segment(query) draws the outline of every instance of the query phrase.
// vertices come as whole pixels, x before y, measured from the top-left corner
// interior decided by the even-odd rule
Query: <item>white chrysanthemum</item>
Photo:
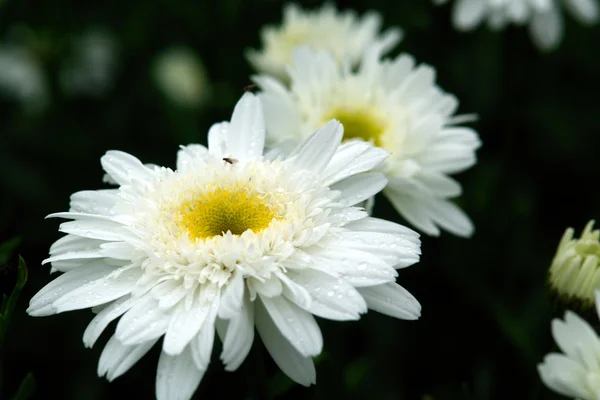
[[[588,222],[580,238],[573,238],[574,228],[567,228],[560,242],[549,271],[549,284],[556,293],[568,301],[575,301],[584,307],[591,306],[594,302],[594,290],[600,290],[600,230],[593,230],[594,220]]]
[[[552,321],[552,334],[559,348],[565,354],[555,353],[550,353],[544,359],[543,363],[539,364],[538,368],[542,381],[551,389],[565,396],[583,400],[597,400],[600,393],[600,339],[592,327],[583,319],[571,311],[567,311],[564,320],[556,319]],[[595,292],[597,314],[600,316],[600,292]]]
[[[533,42],[541,49],[552,49],[558,45],[563,36],[562,5],[581,23],[587,25],[593,24],[598,20],[599,12],[597,0],[456,0],[452,14],[453,23],[456,28],[462,30],[471,30],[478,26],[485,19],[492,30],[502,29],[509,24],[523,25],[528,23]],[[440,5],[448,0],[433,0]]]
[[[461,194],[461,185],[447,175],[469,168],[476,162],[475,150],[481,145],[476,132],[469,128],[452,126],[466,118],[452,116],[459,103],[454,96],[443,93],[435,84],[435,69],[426,65],[416,66],[412,57],[403,54],[394,60],[380,60],[379,46],[375,46],[366,52],[358,71],[351,70],[348,65],[339,66],[331,55],[306,48],[296,49],[294,63],[290,67],[290,89],[270,76],[262,75],[253,78],[262,90],[261,97],[265,110],[268,144],[285,149],[287,143],[295,143],[308,135],[327,120],[335,118],[344,125],[345,139],[363,139],[383,148],[392,153],[382,168],[389,181],[384,192],[396,208],[409,222],[430,235],[439,235],[439,226],[459,236],[470,236],[473,230],[470,220],[461,210],[448,200]]]
[[[296,4],[288,4],[284,9],[283,22],[280,27],[266,26],[261,32],[263,49],[259,51],[250,49],[247,53],[247,58],[256,70],[276,76],[280,79],[287,78],[285,66],[291,63],[293,50],[299,46],[307,46],[332,53],[338,62],[348,61],[352,65],[356,65],[369,45],[377,43],[386,51],[390,49],[401,40],[401,31],[397,28],[391,29],[382,35],[378,34],[381,24],[381,16],[374,12],[370,12],[359,18],[353,10],[339,11],[331,4],[327,3],[318,10],[310,11],[301,10]]]
[[[290,157],[274,159],[263,155],[264,123],[260,100],[247,92],[233,111],[231,123],[216,124],[209,130],[208,149],[199,145],[186,146],[178,153],[177,170],[146,166],[129,154],[111,150],[101,159],[105,171],[120,185],[119,189],[75,192],[69,212],[50,215],[74,220],[60,225],[60,230],[68,234],[52,245],[49,259],[54,271],[65,272],[32,298],[28,312],[35,317],[95,306],[98,313],[84,333],[84,344],[91,347],[111,321],[121,317],[101,356],[97,372],[111,380],[125,372],[164,336],[156,381],[158,399],[190,399],[206,370],[212,350],[215,328],[224,345],[221,358],[229,371],[240,366],[252,345],[255,326],[272,358],[289,377],[305,386],[315,382],[316,377],[312,357],[322,352],[322,335],[313,315],[335,320],[357,320],[368,308],[402,319],[417,319],[421,310],[417,299],[396,283],[397,269],[417,263],[421,249],[417,233],[397,224],[369,217],[363,209],[353,206],[380,191],[387,182],[382,174],[368,171],[383,161],[388,153],[363,142],[349,142],[339,147],[344,131],[338,121],[331,121],[297,147]]]

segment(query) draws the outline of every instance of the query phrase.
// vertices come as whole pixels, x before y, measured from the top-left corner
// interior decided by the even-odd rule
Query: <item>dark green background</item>
[[[475,125],[483,142],[477,166],[457,177],[465,185],[460,204],[475,222],[476,232],[472,239],[460,239],[444,233],[440,238],[423,237],[421,263],[400,272],[399,281],[418,298],[424,308],[420,321],[402,321],[372,313],[353,323],[321,321],[326,348],[317,366],[317,385],[307,389],[293,385],[286,389],[287,383],[264,352],[268,390],[283,393],[282,398],[327,398],[430,399],[550,399],[556,397],[540,383],[535,365],[553,348],[549,320],[557,315],[546,292],[546,271],[565,227],[574,226],[579,234],[586,221],[598,215],[599,203],[597,150],[600,139],[600,125],[597,120],[600,88],[599,27],[585,28],[566,18],[566,35],[558,51],[543,55],[531,45],[526,29],[510,28],[498,34],[483,28],[468,34],[455,32],[450,25],[450,6],[436,8],[428,1],[339,1],[339,7],[381,11],[386,27],[400,25],[407,35],[394,52],[405,51],[437,68],[439,86],[461,99],[460,113],[479,113],[480,119]],[[52,101],[47,110],[38,116],[27,115],[5,98],[0,105],[0,241],[18,235],[23,239],[18,249],[30,265],[30,277],[3,350],[4,386],[1,391],[5,396],[14,392],[21,378],[31,369],[38,382],[37,399],[67,399],[153,398],[157,348],[113,384],[95,376],[97,362],[108,331],[92,351],[83,348],[81,337],[92,312],[78,311],[45,318],[29,318],[24,311],[30,297],[50,280],[48,266],[40,266],[52,242],[59,238],[58,220],[43,220],[46,214],[67,210],[71,192],[104,187],[99,159],[106,150],[119,149],[136,155],[143,161],[174,167],[177,145],[203,141],[210,124],[228,118],[252,71],[242,55],[247,46],[259,47],[258,31],[263,24],[280,21],[282,2],[227,0],[151,1],[7,0],[0,7],[0,38],[16,23],[26,24],[37,33],[36,52],[51,79]],[[65,97],[59,90],[56,76],[69,39],[93,25],[110,27],[119,41],[119,63],[114,90],[98,100]],[[206,66],[213,92],[205,108],[186,111],[169,104],[154,87],[148,71],[155,54],[174,44],[185,44],[196,50]],[[247,360],[237,373],[223,372],[216,346],[213,361],[197,393],[197,398],[246,398],[257,382],[257,357]],[[383,198],[377,197],[377,215],[401,221]]]

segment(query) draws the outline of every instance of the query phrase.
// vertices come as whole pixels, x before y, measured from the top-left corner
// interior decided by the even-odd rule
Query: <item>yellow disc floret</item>
[[[277,217],[276,213],[260,193],[253,192],[241,187],[234,187],[230,188],[219,188],[215,190],[203,193],[181,206],[179,224],[187,233],[191,240],[206,239],[221,235],[229,231],[235,235],[240,235],[248,230],[257,233],[268,227],[272,220]]]
[[[344,128],[344,140],[359,139],[372,143],[376,146],[382,147],[382,134],[385,130],[385,126],[382,120],[375,115],[371,110],[340,108],[335,108],[332,112],[326,115],[325,120],[336,119],[340,121]]]

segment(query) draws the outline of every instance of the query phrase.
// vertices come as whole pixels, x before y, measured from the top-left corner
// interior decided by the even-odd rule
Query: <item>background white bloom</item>
[[[586,307],[594,304],[594,290],[600,290],[600,230],[593,230],[594,220],[587,222],[580,238],[574,238],[574,228],[568,228],[561,239],[549,270],[549,283],[552,290],[566,301],[576,301],[578,305]]]
[[[99,360],[98,373],[112,380],[127,371],[162,337],[162,350],[157,370],[156,391],[158,399],[187,399],[192,396],[209,364],[216,329],[223,344],[221,359],[229,371],[241,365],[252,345],[255,327],[275,362],[290,378],[306,386],[317,380],[312,358],[322,352],[323,338],[314,316],[335,320],[356,320],[369,308],[397,318],[417,319],[422,307],[412,295],[395,282],[398,269],[417,263],[421,249],[417,233],[400,225],[370,217],[356,205],[383,189],[387,181],[381,173],[368,171],[383,161],[389,153],[362,142],[350,142],[340,146],[344,128],[333,120],[302,142],[286,159],[263,155],[265,133],[262,106],[257,97],[247,92],[235,107],[230,123],[214,124],[208,135],[209,149],[199,145],[186,146],[178,153],[177,170],[146,166],[129,154],[112,150],[101,159],[104,170],[120,185],[118,189],[76,192],[71,198],[71,211],[50,216],[74,220],[61,224],[60,230],[68,234],[52,245],[49,259],[54,271],[66,272],[33,296],[28,312],[35,317],[97,306],[97,314],[84,333],[84,344],[92,346],[110,322],[121,317]]]
[[[174,46],[165,50],[156,57],[153,63],[152,70],[152,75],[157,86],[166,97],[171,101],[182,106],[193,108],[199,106],[207,98],[209,91],[209,84],[204,66],[198,56],[193,50],[183,46]]]
[[[396,28],[391,29],[382,35],[378,35],[381,25],[381,15],[373,11],[359,17],[353,10],[338,11],[331,3],[327,3],[319,9],[312,11],[304,10],[295,4],[289,4],[284,8],[283,21],[280,27],[265,26],[261,32],[263,49],[259,50],[250,49],[247,53],[247,58],[256,70],[274,75],[281,79],[286,79],[285,66],[291,63],[293,50],[299,46],[305,45],[317,49],[325,50],[332,53],[338,62],[346,60],[355,66],[368,46],[378,43],[385,52],[390,49],[400,41],[402,35],[400,29]]]
[[[582,24],[589,25],[596,22],[600,13],[597,0],[456,0],[452,12],[452,18],[455,28],[463,30],[472,30],[486,19],[491,29],[502,29],[510,23],[518,25],[529,24],[530,33],[533,41],[540,49],[552,49],[558,45],[563,35],[562,7],[564,7]],[[446,3],[448,0],[433,0],[438,4]]]
[[[47,105],[49,98],[47,83],[45,74],[38,60],[32,52],[25,46],[14,44],[0,45],[0,94],[18,102],[26,112],[37,112],[42,110]]]
[[[64,59],[62,67],[59,73],[59,80],[63,90],[70,95],[84,95],[96,97],[106,94],[113,86],[117,64],[117,42],[113,34],[106,28],[92,28],[73,40],[72,48],[70,54]]]
[[[448,199],[461,195],[461,185],[447,175],[466,170],[476,162],[475,151],[480,145],[478,135],[470,128],[454,126],[466,118],[453,116],[458,106],[457,98],[441,91],[435,83],[435,70],[427,65],[417,65],[411,56],[404,54],[393,60],[380,60],[380,46],[373,46],[365,55],[358,70],[351,70],[348,65],[340,66],[331,54],[302,48],[295,51],[294,62],[290,67],[290,89],[269,75],[260,75],[253,78],[263,91],[259,95],[265,107],[268,144],[284,149],[309,135],[327,120],[334,118],[344,124],[345,140],[361,139],[382,147],[391,153],[381,170],[386,174],[389,182],[384,192],[400,214],[419,229],[431,235],[439,235],[439,227],[461,236],[470,236],[474,229],[468,217]]]
[[[538,371],[543,382],[551,389],[565,396],[585,400],[597,400],[600,393],[600,339],[592,327],[583,319],[571,311],[567,311],[564,320],[554,319],[552,323],[552,334],[558,346],[563,353],[550,353],[544,359],[543,363],[538,365]],[[600,292],[595,293],[598,316],[600,316]]]

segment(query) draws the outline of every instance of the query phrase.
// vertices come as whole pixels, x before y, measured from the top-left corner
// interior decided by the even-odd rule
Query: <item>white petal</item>
[[[141,268],[130,268],[128,269],[115,271],[108,275],[85,284],[57,299],[52,305],[58,312],[62,312],[92,307],[115,300],[131,292],[135,286],[135,282],[138,280],[142,273]],[[81,268],[77,268],[74,272]]]
[[[382,190],[386,185],[388,181],[382,173],[376,172],[369,172],[351,176],[340,181],[331,186],[331,190],[338,190],[341,192],[341,196],[338,201],[347,206],[351,206],[361,202],[373,196]]]
[[[208,152],[207,148],[201,145],[197,144],[193,144],[183,147],[182,145],[182,149],[178,151],[177,156],[177,170],[184,172],[188,171],[192,168],[197,165],[204,165],[205,163],[202,157]]]
[[[260,301],[255,301],[255,318],[257,330],[267,350],[275,362],[284,373],[292,380],[304,386],[309,386],[316,383],[316,371],[312,359],[302,355],[284,338],[279,330]]]
[[[419,261],[420,249],[419,242],[411,238],[407,239],[402,236],[388,233],[370,232],[347,231],[339,233],[337,246],[368,252],[378,257],[395,268],[403,268],[411,265]]]
[[[571,311],[567,311],[565,315],[565,321],[557,319],[552,320],[552,334],[559,348],[567,355],[574,359],[579,359],[580,354],[578,349],[581,347],[586,348],[588,352],[595,353],[600,350],[600,340],[591,326],[583,319]],[[590,368],[599,368],[597,360],[594,365],[587,366]],[[586,360],[580,360],[582,363]]]
[[[219,311],[218,314],[220,318],[227,319],[238,314],[241,306],[244,294],[244,280],[240,272],[236,272],[225,289],[221,298]]]
[[[369,308],[373,310],[389,316],[401,319],[411,320],[418,319],[421,314],[421,306],[414,296],[401,286],[395,283],[387,283],[382,285],[360,288],[358,290],[364,298]]]
[[[134,180],[143,182],[153,180],[155,176],[154,172],[149,168],[143,165],[140,160],[133,156],[124,152],[118,151],[108,151],[101,159],[101,163],[104,169],[111,178],[120,185],[130,184]]]
[[[551,353],[544,358],[544,362],[538,365],[538,369],[541,379],[548,387],[561,394],[568,397],[586,399],[590,394],[585,389],[587,386],[586,378],[587,372],[580,364],[561,354]]]
[[[415,69],[401,84],[397,91],[400,100],[408,103],[409,104],[421,96],[434,85],[435,79],[435,70],[430,66],[422,64]]]
[[[131,308],[131,306],[135,304],[135,300],[130,297],[125,297],[114,302],[100,311],[92,320],[88,325],[84,333],[83,338],[84,345],[91,348],[107,326],[111,322],[122,315]]]
[[[414,177],[427,187],[434,196],[448,198],[459,196],[462,192],[461,185],[453,179],[445,175],[435,171],[427,170],[422,170]]]
[[[134,345],[158,338],[164,334],[169,323],[169,316],[162,311],[158,306],[158,302],[149,296],[147,296],[137,300],[136,304],[122,316],[117,325],[115,332],[115,337],[125,345]]]
[[[93,239],[97,239],[109,241],[121,241],[127,234],[122,229],[122,225],[117,222],[111,221],[79,220],[74,221],[64,222],[59,227],[59,231]]]
[[[117,194],[117,190],[112,189],[108,190],[94,190],[75,192],[70,199],[70,211],[103,215],[110,216],[114,214],[114,205],[120,200]]]
[[[455,141],[445,140],[434,143],[421,154],[419,155],[418,162],[422,168],[436,171],[440,173],[448,174],[452,174],[460,172],[470,167],[476,163],[477,159],[474,151],[477,147],[475,143],[460,143]]]
[[[342,279],[332,277],[322,272],[310,269],[298,271],[289,271],[288,274],[294,282],[303,287],[311,295],[312,299],[310,307],[306,310],[317,316],[333,320],[355,320],[359,319],[361,314],[367,312],[367,306],[363,298],[358,291]]]
[[[316,173],[321,173],[329,163],[341,141],[343,134],[343,127],[337,120],[331,120],[323,127],[314,133],[300,144],[292,153],[289,158],[293,160],[293,164],[300,168]]]
[[[400,236],[417,244],[420,244],[419,238],[419,234],[413,230],[402,225],[390,221],[372,217],[368,217],[355,221],[351,222],[345,225],[346,228],[351,230],[358,231],[374,232],[395,234]]]
[[[263,153],[265,136],[265,126],[262,105],[258,97],[247,91],[238,102],[235,107],[231,118],[231,122],[226,134],[227,150],[233,157],[243,161],[260,157]]]
[[[30,304],[27,312],[32,316],[44,316],[54,314],[60,312],[52,305],[55,301],[81,287],[89,283],[105,277],[115,270],[115,267],[108,265],[101,261],[93,261],[85,264],[80,267],[67,272],[55,279],[43,288],[30,300]]]
[[[169,312],[174,314],[170,321],[164,337],[163,346],[163,350],[166,354],[173,355],[180,354],[183,350],[199,332],[207,318],[211,308],[211,304],[203,296],[203,292],[196,296],[199,297],[192,305],[189,309],[184,306],[184,304],[180,304]]]
[[[597,21],[600,15],[599,6],[597,0],[566,0],[564,3],[567,8],[571,13],[580,23],[585,24],[591,24]]]
[[[315,259],[317,264],[339,274],[346,282],[355,287],[370,286],[381,284],[394,281],[397,275],[396,271],[392,266],[385,262],[380,258],[370,253],[345,247],[329,246],[325,249],[316,250],[310,253]]]
[[[281,296],[283,287],[280,280],[274,275],[269,276],[271,277],[261,280],[251,277],[247,279],[248,288],[254,293],[258,293],[266,297],[270,297]]]
[[[360,141],[351,141],[341,144],[329,163],[323,172],[323,184],[328,186],[349,176],[368,171],[379,165],[389,156],[389,152],[381,148],[375,147],[366,142]]]
[[[49,263],[53,263],[58,261],[73,260],[78,260],[82,263],[90,259],[96,259],[105,258],[106,256],[101,249],[97,248],[93,250],[76,251],[72,251],[50,257],[42,261],[42,265]]]
[[[385,188],[384,193],[394,207],[408,222],[429,235],[438,236],[440,233],[439,229],[433,222],[430,214],[430,210],[424,207],[423,202],[400,191],[394,186],[391,184]]]
[[[213,347],[215,330],[215,322],[219,306],[219,297],[216,297],[212,303],[205,321],[196,337],[192,340],[190,348],[192,357],[196,365],[200,369],[206,369],[210,361]]]
[[[189,348],[186,348],[182,353],[176,356],[170,356],[165,353],[161,353],[158,364],[156,383],[156,394],[157,400],[187,400],[191,399],[200,383],[206,370],[199,370],[196,366],[192,358]]]
[[[98,249],[101,243],[107,243],[103,240],[91,239],[77,236],[73,235],[66,235],[59,239],[54,243],[52,245],[50,249],[50,254],[52,256],[65,253],[87,251],[94,250]]]
[[[301,308],[306,310],[310,310],[312,301],[311,297],[309,293],[306,289],[299,285],[294,281],[289,278],[286,274],[282,272],[278,272],[277,275],[283,284],[283,295],[289,300]]]
[[[486,13],[487,4],[486,1],[476,0],[458,0],[457,4],[454,6],[452,15],[454,27],[465,30],[470,30],[476,27],[484,17]]]
[[[113,335],[107,343],[100,357],[97,372],[100,377],[105,375],[110,382],[126,372],[150,350],[157,340],[154,340],[133,346],[126,346],[120,343]]]
[[[546,50],[550,50],[556,47],[559,43],[562,37],[563,25],[562,17],[557,5],[553,5],[548,11],[544,12],[535,13],[530,24],[530,33],[535,44],[541,49]]]
[[[183,299],[188,294],[190,290],[183,285],[180,281],[172,280],[168,280],[154,287],[151,291],[152,295],[158,302],[158,307],[164,310],[170,309]]]
[[[433,220],[443,228],[449,232],[462,237],[469,237],[473,235],[474,231],[474,227],[470,219],[461,209],[451,202],[443,199],[436,199],[430,203]]]
[[[254,337],[254,303],[250,302],[248,294],[246,294],[245,298],[240,307],[238,314],[230,319],[227,324],[226,333],[223,339],[223,350],[220,357],[225,365],[225,370],[230,371],[236,370],[242,363],[251,349]]]
[[[227,122],[213,124],[210,128],[208,134],[208,146],[210,153],[218,157],[224,157],[230,155],[227,146],[227,139],[226,134],[229,128],[229,123]]]
[[[323,341],[321,332],[313,316],[309,313],[303,310],[288,300],[280,296],[280,297],[269,298],[261,297],[262,303],[273,321],[284,337],[304,356],[316,356],[322,351]]]

